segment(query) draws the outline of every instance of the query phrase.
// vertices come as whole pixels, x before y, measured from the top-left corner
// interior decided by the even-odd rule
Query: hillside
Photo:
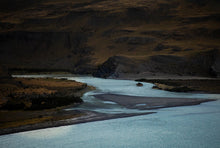
[[[89,73],[101,77],[122,77],[127,74],[154,75],[161,74],[207,76],[220,76],[220,55],[219,51],[220,47],[220,2],[217,0],[80,0],[35,0],[34,2],[27,0],[2,0],[0,3],[0,63],[10,69],[34,71],[54,70],[69,71],[82,74]]]

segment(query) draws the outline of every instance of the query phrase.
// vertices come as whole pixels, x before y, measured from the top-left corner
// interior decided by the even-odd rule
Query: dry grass
[[[86,84],[73,81],[55,79],[47,78],[49,79],[39,78],[35,79],[29,78],[13,78],[15,79],[4,80],[4,83],[1,83],[0,88],[0,105],[5,104],[9,98],[8,98],[10,94],[13,94],[14,99],[19,98],[21,97],[19,96],[31,96],[32,94],[45,96],[46,95],[54,94],[56,92],[61,92],[61,90],[64,90],[71,89],[71,93],[76,93],[76,96],[80,96],[87,90],[84,90]],[[24,111],[20,110],[12,111],[1,110],[0,113],[0,129],[2,129],[22,126],[26,125],[30,125],[47,122],[52,122],[60,120],[64,120],[81,116],[84,114],[72,111],[66,111],[62,110],[65,106],[61,107],[59,107],[51,109],[34,111]],[[31,102],[24,102],[26,106],[32,105]],[[23,100],[15,100],[19,102]],[[89,88],[87,89],[91,89],[93,88]]]
[[[63,92],[68,90],[72,90],[71,92],[77,94],[78,92],[86,87],[86,84],[74,81],[64,80],[55,79],[47,78],[48,79],[40,78],[35,79],[29,78],[13,78],[15,79],[10,79],[0,83],[0,106],[4,104],[9,98],[10,100],[10,96],[14,96],[11,98],[18,98],[26,96],[27,97],[31,97],[32,95],[36,96],[36,95],[40,96],[40,95],[44,96],[45,95],[49,95],[53,94],[57,92]],[[81,96],[80,95],[76,95],[79,96]]]
[[[219,29],[220,23],[217,19],[205,19],[204,18],[220,14],[219,9],[213,2],[207,2],[207,5],[201,6],[185,0],[104,0],[100,1],[84,0],[80,1],[74,0],[55,1],[51,0],[44,0],[31,7],[5,13],[0,11],[0,22],[5,23],[13,24],[14,26],[8,29],[2,29],[0,32],[26,31],[33,32],[42,32],[42,34],[46,32],[78,32],[84,28],[87,30],[82,33],[89,33],[88,40],[84,45],[92,48],[92,53],[85,59],[93,59],[88,64],[97,65],[101,64],[110,57],[117,55],[146,58],[153,55],[169,55],[186,56],[203,51],[206,51],[219,48],[220,44],[219,38],[215,38],[210,35],[198,35],[192,32],[198,29],[206,29],[209,31],[214,31]],[[60,39],[58,34],[58,39],[64,41],[55,43],[52,46],[49,42],[41,43],[46,45],[50,45],[49,49],[46,49],[43,54],[39,54],[33,57],[18,57],[19,61],[23,61],[27,58],[23,65],[26,66],[26,63],[34,63],[33,61],[37,61],[46,57],[51,60],[45,60],[48,67],[52,67],[61,59],[66,59],[68,54],[73,56],[61,64],[59,65],[69,64],[69,69],[75,66],[73,65],[82,59],[77,55],[73,55],[71,53],[74,48],[69,49],[63,46],[67,41],[65,37]],[[142,45],[139,44],[131,45],[127,43],[115,43],[115,40],[119,37],[151,37],[155,38],[155,42]],[[175,51],[171,48],[164,49],[160,51],[156,51],[153,49],[159,44],[163,44],[167,46],[176,46],[180,48],[180,51]],[[138,13],[133,16],[127,11],[131,8],[137,8],[137,10],[143,11],[143,14]],[[180,39],[172,36],[172,32],[176,32],[180,35],[185,36]],[[160,32],[163,34],[168,34],[167,38],[162,35],[156,35],[150,32],[152,31]],[[111,32],[109,36],[102,35],[107,31]],[[196,21],[196,18],[200,18],[205,20],[200,21]],[[193,49],[189,51],[184,49]],[[35,67],[32,64],[28,66]],[[147,31],[149,33],[142,34]],[[167,11],[167,14],[163,14]]]
[[[24,85],[31,86],[39,87],[54,88],[66,88],[70,87],[74,89],[74,88],[78,88],[83,86],[84,84],[79,82],[67,80],[53,79],[48,78],[46,79],[38,78],[34,79],[20,78],[18,78],[14,79],[17,81],[21,81]]]

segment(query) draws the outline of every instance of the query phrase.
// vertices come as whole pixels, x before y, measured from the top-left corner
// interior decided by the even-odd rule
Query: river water
[[[83,109],[106,113],[110,113],[114,114],[121,113],[129,113],[148,112],[124,108],[113,102],[108,102],[95,99],[92,95],[97,94],[109,93],[136,96],[161,97],[193,98],[210,99],[218,99],[217,101],[204,103],[200,105],[168,108],[153,110],[158,113],[146,115],[102,121],[52,128],[50,128],[0,136],[0,148],[16,148],[20,147],[25,148],[40,147],[49,147],[58,148],[62,147],[67,148],[135,148],[143,148],[147,147],[152,148],[198,148],[220,148],[220,94],[206,94],[184,93],[176,93],[152,89],[152,84],[144,83],[144,87],[136,87],[136,82],[129,80],[122,80],[104,79],[89,77],[59,76],[57,75],[28,75],[16,77],[42,77],[65,78],[82,82],[95,86],[96,90],[84,94],[83,99],[85,103],[76,109]]]

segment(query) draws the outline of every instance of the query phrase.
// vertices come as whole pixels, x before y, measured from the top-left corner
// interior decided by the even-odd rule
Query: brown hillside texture
[[[215,49],[219,50],[220,44],[220,2],[217,0],[191,0],[114,0],[84,0],[80,1],[76,0],[38,0],[30,4],[30,0],[2,0],[0,4],[0,62],[12,69],[19,69],[64,70],[70,71],[76,73],[91,73],[95,71],[97,66],[106,61],[109,57],[116,56],[122,56],[137,59],[146,59],[151,56],[166,55],[178,56],[187,58],[197,54],[211,51]]]

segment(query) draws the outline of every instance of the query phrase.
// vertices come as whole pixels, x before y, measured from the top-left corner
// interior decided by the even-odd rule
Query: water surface
[[[220,142],[220,100],[212,102],[204,103],[200,105],[159,109],[156,114],[152,114],[148,115],[94,122],[75,125],[44,129],[1,136],[0,137],[0,148],[16,148],[20,147],[24,148],[41,147],[49,147],[58,148],[62,147],[69,148],[101,148],[105,147],[116,148],[126,147],[127,148],[141,148],[145,147],[154,148],[198,148],[219,148]],[[163,97],[194,98],[216,99],[220,99],[220,95],[212,94],[178,93],[175,93],[151,89],[152,84],[146,83],[145,82],[143,87],[136,87],[136,82],[128,80],[122,80],[102,79],[89,77],[55,76],[57,78],[65,77],[74,80],[87,83],[96,87],[98,90],[86,93],[83,97],[86,103],[78,108],[81,109],[88,109],[101,112],[118,113],[125,112],[139,112],[139,110],[132,110],[123,108],[113,102],[100,101],[91,96],[94,94],[109,93],[136,96]]]

